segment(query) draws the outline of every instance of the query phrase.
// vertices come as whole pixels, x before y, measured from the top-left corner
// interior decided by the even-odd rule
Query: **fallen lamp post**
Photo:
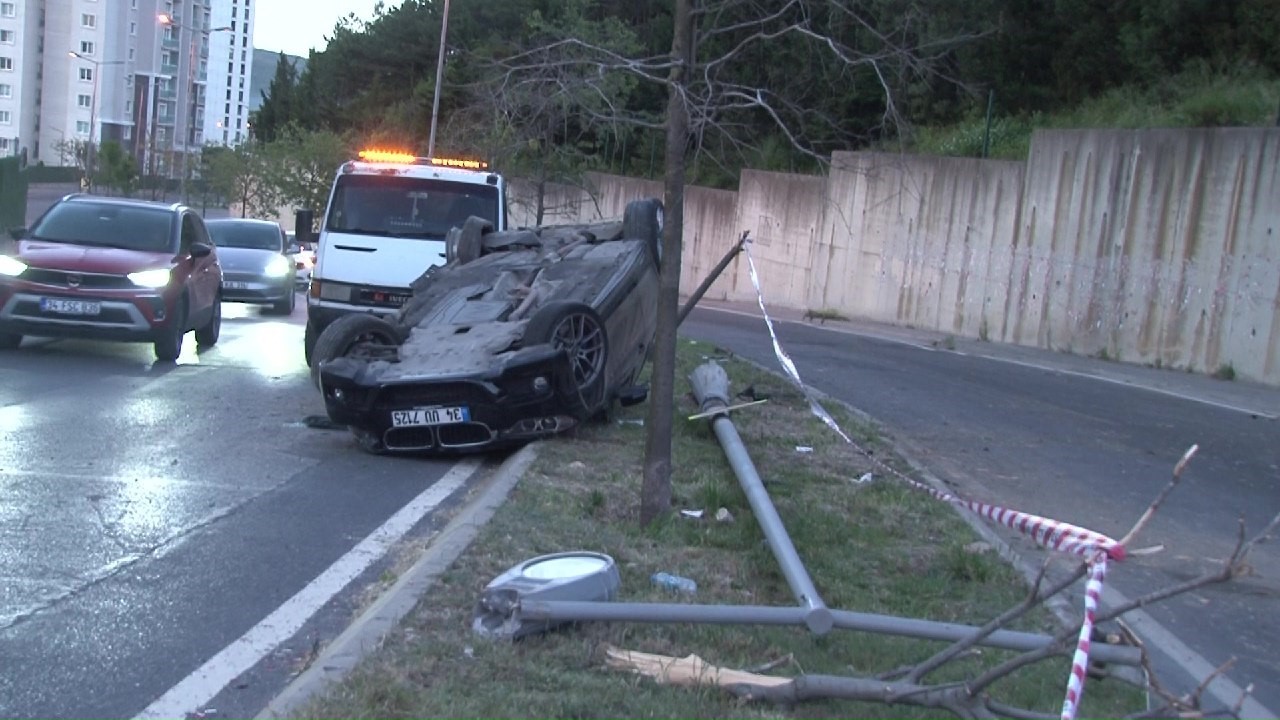
[[[794,607],[781,607],[704,604],[611,602],[617,587],[611,579],[617,572],[608,556],[589,553],[567,553],[536,558],[516,566],[488,584],[478,604],[473,630],[484,635],[515,638],[566,623],[596,622],[681,623],[806,626],[816,636],[840,629],[956,643],[981,631],[976,626],[830,609],[817,593],[728,414],[728,376],[719,365],[711,361],[696,368],[689,378],[703,417],[707,415],[798,604]],[[1057,642],[1051,636],[999,629],[980,638],[977,645],[1023,652],[1043,649]],[[1094,661],[1133,666],[1142,664],[1141,649],[1133,646],[1096,643],[1089,654]],[[531,578],[521,568],[530,568],[547,559],[587,556],[598,558],[587,564],[560,565],[562,573],[550,581]]]

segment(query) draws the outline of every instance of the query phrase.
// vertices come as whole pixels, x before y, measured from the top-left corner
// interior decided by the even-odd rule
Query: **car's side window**
[[[207,225],[201,221],[195,221],[197,232],[197,236],[195,241],[212,246],[213,243],[208,231]]]
[[[182,228],[180,244],[180,252],[184,254],[189,253],[193,243],[202,240],[199,236],[197,224],[191,214],[184,214],[182,221]]]

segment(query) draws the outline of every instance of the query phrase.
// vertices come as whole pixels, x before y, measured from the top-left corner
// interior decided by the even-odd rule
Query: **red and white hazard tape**
[[[1067,689],[1061,714],[1062,720],[1074,720],[1083,692],[1095,619],[1106,573],[1107,554],[1100,552],[1091,564],[1085,595],[1085,612],[1072,662],[1071,673],[1068,679]]]
[[[1075,652],[1061,716],[1062,720],[1074,720],[1083,692],[1095,616],[1105,577],[1107,559],[1124,560],[1125,547],[1106,535],[1070,524],[998,506],[967,500],[936,489],[912,479],[881,461],[851,438],[817,400],[812,390],[804,384],[793,361],[782,347],[766,307],[757,270],[747,242],[743,247],[747,259],[750,278],[777,357],[783,369],[806,398],[814,415],[878,467],[914,488],[925,492],[942,501],[964,507],[988,519],[1023,533],[1042,546],[1085,558],[1091,565],[1086,587],[1085,614]]]

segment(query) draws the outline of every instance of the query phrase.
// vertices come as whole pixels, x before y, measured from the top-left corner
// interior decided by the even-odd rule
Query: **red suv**
[[[153,343],[157,359],[168,361],[178,358],[186,332],[194,330],[199,346],[216,344],[220,332],[222,271],[202,218],[188,206],[84,195],[70,195],[53,204],[29,230],[15,230],[11,249],[0,252],[0,349],[18,348],[24,335],[89,338]]]

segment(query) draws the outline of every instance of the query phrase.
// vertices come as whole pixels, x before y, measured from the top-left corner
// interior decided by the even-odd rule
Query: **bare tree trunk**
[[[674,412],[675,365],[685,177],[685,157],[689,134],[689,118],[685,95],[692,56],[693,19],[691,11],[692,0],[677,0],[675,9],[672,57],[674,62],[670,73],[665,162],[665,221],[658,307],[658,321],[655,337],[640,512],[641,525],[645,527],[671,510],[672,436]]]

